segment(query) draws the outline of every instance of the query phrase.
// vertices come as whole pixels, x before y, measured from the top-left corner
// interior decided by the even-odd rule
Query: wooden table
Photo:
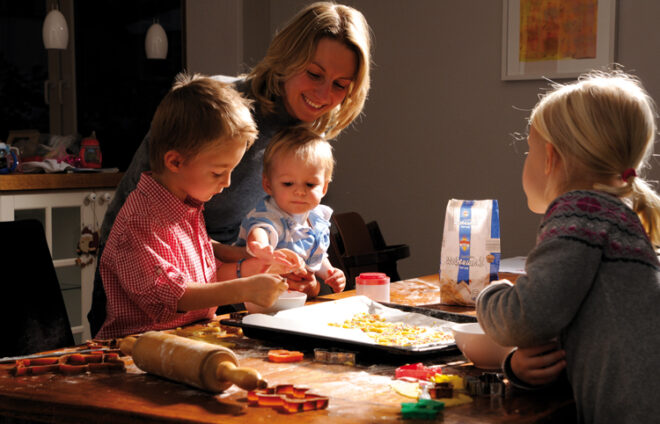
[[[52,374],[37,376],[14,377],[0,369],[0,414],[25,419],[67,423],[130,423],[137,422],[218,423],[383,423],[402,422],[400,404],[411,400],[396,393],[390,387],[396,367],[404,364],[359,364],[355,366],[322,364],[314,361],[311,352],[306,352],[304,362],[289,364],[270,363],[266,359],[268,349],[283,347],[243,337],[230,339],[236,345],[231,348],[238,355],[241,365],[258,369],[270,385],[289,383],[310,387],[315,393],[330,396],[329,409],[288,415],[271,408],[247,406],[245,390],[233,387],[218,396],[140,372],[127,357],[127,372],[116,374],[90,374],[75,376]],[[575,410],[570,393],[557,388],[533,392],[515,391],[507,398],[475,397],[472,403],[445,409],[437,420],[448,423],[505,423],[574,422]],[[444,373],[464,375],[480,375],[482,371],[475,368],[456,352],[438,357],[426,364],[445,364]],[[420,296],[432,292],[433,276],[395,284],[393,294],[407,285]],[[328,297],[335,298],[351,295],[346,293]],[[429,283],[426,290],[419,287]]]

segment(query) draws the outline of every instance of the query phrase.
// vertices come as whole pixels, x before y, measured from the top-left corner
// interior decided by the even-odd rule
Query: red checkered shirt
[[[136,189],[131,193],[117,216],[101,258],[100,270],[107,299],[107,316],[97,338],[113,338],[146,331],[172,328],[200,320],[212,318],[216,308],[182,312],[177,312],[177,303],[184,293],[188,282],[206,283],[215,281],[217,265],[210,239],[206,231],[202,203],[189,198],[185,201],[180,200],[152,178],[146,171],[141,177]]]

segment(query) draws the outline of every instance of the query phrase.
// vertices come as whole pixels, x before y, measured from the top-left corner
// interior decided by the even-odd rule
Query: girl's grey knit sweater
[[[493,284],[482,291],[477,300],[478,319],[487,334],[504,346],[533,346],[557,337],[566,353],[567,375],[573,389],[580,422],[593,423],[629,423],[660,422],[660,328],[656,315],[660,309],[660,263],[637,215],[618,198],[599,191],[571,191],[557,198],[549,207],[541,223],[535,248],[528,254],[525,276],[521,276],[515,284]]]

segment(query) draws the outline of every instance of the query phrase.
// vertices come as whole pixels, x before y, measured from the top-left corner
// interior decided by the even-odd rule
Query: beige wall
[[[522,142],[514,143],[511,133],[525,131],[527,111],[534,105],[543,81],[500,81],[502,0],[412,0],[355,0],[346,2],[361,10],[368,19],[375,36],[372,88],[362,119],[341,135],[335,144],[338,166],[325,202],[337,211],[358,210],[366,220],[378,220],[388,244],[408,243],[411,249],[411,257],[400,262],[399,269],[403,277],[437,272],[445,208],[448,198],[497,198],[500,204],[503,257],[525,255],[533,245],[539,217],[528,211],[520,179],[525,148]],[[640,76],[655,99],[660,102],[660,35],[657,31],[660,2],[641,0],[619,0],[617,8],[617,26],[616,61]],[[244,22],[260,22],[250,31],[242,28],[244,46],[250,45],[250,58],[267,45],[267,37],[306,2],[298,0],[246,0],[243,4]],[[217,47],[217,42],[203,41],[195,47],[203,52]],[[660,164],[654,163],[653,180],[660,178]]]

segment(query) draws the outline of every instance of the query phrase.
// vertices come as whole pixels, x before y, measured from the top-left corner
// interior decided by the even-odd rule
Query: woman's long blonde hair
[[[653,244],[660,246],[660,198],[642,176],[643,169],[650,167],[648,161],[652,155],[656,131],[656,111],[655,104],[638,79],[620,70],[606,72],[596,71],[582,75],[577,82],[565,85],[554,84],[554,89],[543,96],[532,112],[530,122],[543,138],[553,145],[565,166],[567,189],[573,180],[581,178],[594,181],[593,188],[624,198],[630,198],[632,209],[637,213]],[[621,186],[612,186],[601,182],[611,180],[624,182]]]
[[[319,118],[310,125],[311,129],[329,139],[335,137],[356,118],[360,115],[370,87],[371,31],[362,13],[351,7],[330,2],[318,2],[308,6],[295,15],[283,29],[276,34],[269,47],[265,56],[247,75],[253,95],[263,112],[274,112],[274,97],[283,96],[283,83],[293,76],[303,71],[312,59],[319,41],[323,38],[330,38],[343,43],[357,55],[357,71],[346,96],[340,105]]]

